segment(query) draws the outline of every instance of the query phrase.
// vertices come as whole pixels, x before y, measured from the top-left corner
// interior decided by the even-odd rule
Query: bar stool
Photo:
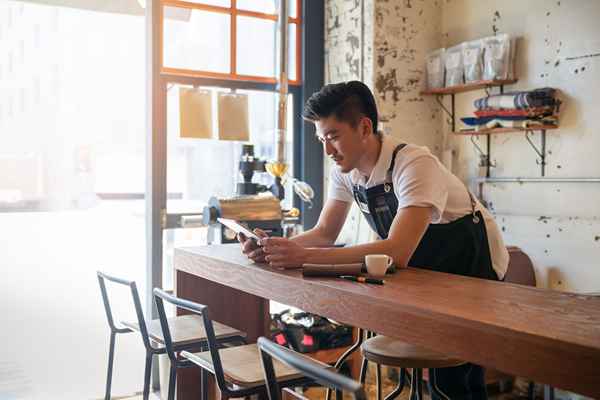
[[[160,289],[156,288],[154,291],[159,317],[165,340],[165,346],[173,366],[191,362],[202,369],[201,381],[202,385],[201,398],[204,400],[208,399],[207,380],[209,371],[214,375],[223,400],[254,395],[267,396],[267,390],[264,377],[262,373],[258,348],[256,344],[250,344],[225,348],[216,340],[214,325],[210,318],[207,306],[196,303],[173,296]],[[208,351],[198,353],[183,351],[179,354],[184,360],[178,359],[172,344],[170,322],[166,319],[163,300],[177,307],[191,312],[202,319],[207,339]],[[310,379],[303,376],[297,371],[280,363],[276,363],[275,370],[276,380],[284,387],[300,386],[309,383]],[[169,385],[169,394],[174,390],[174,386]]]
[[[154,320],[146,323],[144,317],[139,296],[135,282],[108,275],[99,271],[97,275],[110,331],[110,341],[105,396],[105,400],[111,400],[111,389],[115,342],[116,335],[131,332],[139,332],[146,350],[143,395],[143,399],[147,400],[149,396],[152,361],[154,355],[166,354],[165,342],[159,320]],[[174,334],[172,338],[173,346],[178,350],[203,348],[207,347],[207,340],[201,319],[195,316],[182,316],[173,318],[168,321],[174,328]],[[117,284],[127,286],[130,290],[138,322],[121,321],[118,327],[115,323],[108,295],[105,280]],[[221,342],[241,341],[246,337],[245,333],[222,324],[214,323],[215,337]]]
[[[355,381],[339,373],[332,371],[330,367],[300,354],[288,348],[283,347],[263,337],[259,337],[258,343],[265,379],[268,388],[269,400],[282,400],[282,392],[277,381],[273,360],[280,362],[298,371],[303,375],[330,389],[336,390],[336,397],[341,400],[343,392],[349,393],[354,400],[365,400],[366,398],[362,385]],[[307,398],[303,396],[286,388],[284,390],[284,398],[292,398],[300,400],[305,400]]]
[[[363,363],[369,361],[377,364],[377,400],[381,400],[381,375],[380,366],[383,365],[401,368],[399,384],[391,393],[386,396],[384,400],[391,400],[399,396],[403,389],[406,378],[406,369],[412,368],[410,400],[423,400],[422,387],[423,369],[428,368],[431,391],[441,398],[448,398],[437,387],[435,374],[430,370],[437,368],[453,367],[465,364],[464,361],[456,359],[394,339],[383,336],[375,336],[365,341],[360,348],[364,358]],[[365,374],[361,374],[361,384],[365,382]]]

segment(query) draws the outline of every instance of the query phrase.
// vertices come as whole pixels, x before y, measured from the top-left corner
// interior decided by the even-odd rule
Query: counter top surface
[[[300,270],[282,270],[251,262],[241,253],[239,244],[175,249],[175,268],[227,286],[319,314],[349,324],[401,339],[450,355],[583,394],[600,396],[600,297],[566,293],[508,283],[489,281],[414,268],[403,269],[387,276],[384,287],[347,281],[336,278],[303,278]]]

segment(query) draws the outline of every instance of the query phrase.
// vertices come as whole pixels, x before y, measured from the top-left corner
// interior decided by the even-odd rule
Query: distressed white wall
[[[373,90],[380,113],[380,129],[386,133],[403,139],[409,142],[427,146],[439,154],[443,137],[440,109],[434,99],[419,96],[424,74],[422,60],[427,52],[441,45],[441,5],[434,1],[331,0],[326,3],[326,63],[325,72],[326,84],[356,79],[361,80]],[[348,243],[356,243],[373,239],[369,227],[354,206],[338,241]],[[330,163],[326,158],[325,179],[326,185]]]
[[[374,0],[327,0],[325,4],[325,84],[353,80],[361,80],[373,90],[373,22]],[[340,243],[354,244],[371,240],[371,234],[367,227],[367,223],[361,216],[357,207],[353,205],[344,227],[338,239]],[[324,187],[328,189],[329,173],[332,163],[325,155],[324,162]],[[324,198],[328,198],[326,192]]]
[[[443,136],[440,108],[433,97],[419,96],[424,84],[424,60],[426,53],[441,46],[441,36],[442,8],[438,1],[391,1],[377,0],[375,4],[375,20],[371,23],[375,26],[374,43],[374,91],[378,104],[381,119],[384,123],[384,131],[407,142],[427,146],[436,154],[440,154]]]
[[[440,108],[432,97],[418,95],[424,84],[424,56],[428,51],[441,46],[450,46],[463,41],[505,32],[519,37],[516,69],[519,82],[505,89],[528,89],[550,86],[560,89],[563,102],[560,129],[547,134],[547,160],[546,175],[552,177],[600,177],[600,158],[594,154],[600,150],[600,114],[596,111],[600,105],[600,25],[596,22],[600,12],[600,1],[578,0],[481,1],[477,0],[365,0],[361,14],[361,0],[327,0],[326,5],[326,83],[362,78],[374,90],[386,132],[410,142],[425,145],[438,155],[445,149],[455,150],[453,171],[469,184],[477,174],[477,154],[467,138],[450,136]],[[600,184],[546,183],[504,184],[485,184],[483,194],[503,231],[506,243],[519,246],[533,258],[539,285],[582,292],[600,291]],[[492,170],[492,177],[536,177],[540,174],[535,155],[521,133],[492,136],[492,160],[498,166]],[[368,239],[368,229],[354,210],[340,240],[348,243]],[[472,116],[472,100],[485,94],[481,91],[457,95],[457,116]],[[362,41],[360,31],[361,24],[365,27]],[[480,145],[485,149],[485,141],[482,137]],[[365,54],[362,70],[360,59]]]
[[[564,101],[560,116],[560,129],[547,132],[547,156],[546,177],[600,177],[600,138],[599,134],[600,80],[600,1],[551,0],[508,1],[448,0],[443,7],[443,44],[448,47],[463,41],[499,33],[506,33],[519,37],[516,61],[518,82],[504,90],[524,90],[548,86],[558,88]],[[518,245],[532,258],[535,266],[539,285],[584,292],[600,290],[600,183],[503,183],[484,185],[483,196],[494,212],[508,244]],[[491,171],[491,176],[506,177],[539,177],[540,173],[535,154],[522,134],[492,135],[492,160],[498,166]],[[447,145],[457,151],[457,172],[465,181],[477,176],[477,155],[468,138],[448,137]],[[457,116],[471,116],[473,108],[472,100],[485,94],[481,91],[457,95]],[[539,133],[532,139],[539,145]],[[485,141],[483,137],[480,143],[485,150]]]

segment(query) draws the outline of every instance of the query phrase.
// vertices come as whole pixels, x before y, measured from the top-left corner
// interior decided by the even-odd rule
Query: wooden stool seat
[[[170,318],[168,320],[173,343],[177,347],[199,342],[207,338],[201,315],[184,315]],[[219,340],[236,337],[245,338],[245,333],[223,324],[217,322],[213,322],[216,339]],[[154,341],[164,346],[164,338],[160,324],[160,320],[156,319],[147,324],[148,335]],[[123,321],[122,324],[128,328],[139,332],[140,328],[138,323]]]
[[[242,387],[251,387],[264,385],[265,381],[261,363],[259,350],[257,344],[250,344],[241,346],[219,349],[219,354],[223,368],[224,375],[227,381]],[[302,374],[296,370],[274,359],[274,368],[277,381],[281,383],[287,381],[302,378]],[[214,374],[213,362],[211,357],[210,352],[192,353],[184,351],[180,354],[199,366],[208,370]],[[311,359],[311,361],[317,362],[325,368],[332,368],[328,365]]]
[[[464,361],[452,358],[429,350],[421,347],[415,346],[399,340],[390,338],[383,336],[377,336],[364,341],[361,347],[361,351],[364,358],[377,364],[405,368],[437,368],[452,367],[464,364]]]

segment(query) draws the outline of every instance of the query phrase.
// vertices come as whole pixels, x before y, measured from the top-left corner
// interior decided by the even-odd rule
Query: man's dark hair
[[[313,94],[306,102],[302,115],[305,120],[316,121],[333,115],[340,121],[348,122],[351,126],[356,127],[360,118],[364,116],[371,120],[374,134],[378,134],[377,128],[378,124],[377,110],[375,100],[371,91],[365,84],[359,81],[350,81],[346,82],[326,85],[320,91]]]

